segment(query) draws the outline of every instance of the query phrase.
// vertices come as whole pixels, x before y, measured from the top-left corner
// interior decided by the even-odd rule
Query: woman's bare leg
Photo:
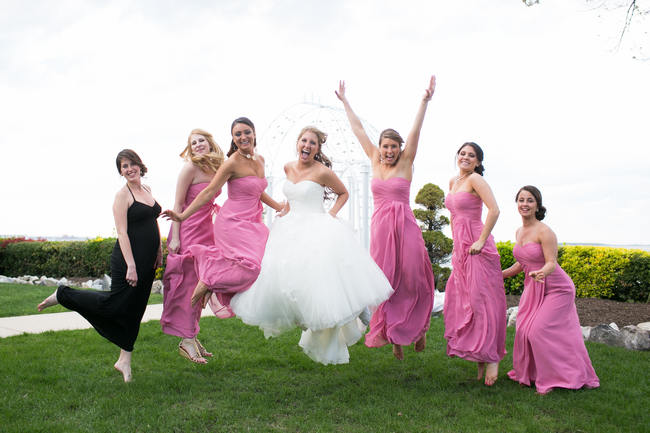
[[[58,289],[56,289],[51,295],[46,298],[40,303],[39,303],[37,307],[38,311],[42,311],[46,308],[59,304],[59,303],[56,296]]]
[[[120,355],[117,361],[114,365],[114,368],[123,374],[124,382],[129,382],[132,380],[131,367],[131,362],[132,352],[126,351],[122,349],[120,351]]]

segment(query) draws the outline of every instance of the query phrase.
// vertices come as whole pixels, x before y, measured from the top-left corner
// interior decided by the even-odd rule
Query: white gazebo
[[[347,221],[354,230],[364,246],[369,247],[369,229],[372,204],[370,189],[371,168],[370,162],[350,128],[344,109],[314,103],[304,102],[290,107],[276,117],[260,139],[261,151],[265,157],[267,178],[269,185],[266,192],[277,199],[282,195],[281,189],[285,178],[283,167],[286,162],[297,159],[296,144],[301,129],[307,125],[315,126],[328,134],[328,138],[322,149],[323,153],[331,159],[334,171],[344,183],[350,194],[349,200],[339,213],[339,217]],[[375,143],[379,134],[376,128],[362,120],[363,126],[371,140]],[[272,212],[266,212],[266,221],[269,226],[274,216]]]

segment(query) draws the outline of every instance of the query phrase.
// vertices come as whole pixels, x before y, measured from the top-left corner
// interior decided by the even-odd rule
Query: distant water
[[[560,245],[583,246],[609,247],[615,248],[634,249],[638,249],[650,252],[650,244],[612,244],[590,243],[560,243]]]

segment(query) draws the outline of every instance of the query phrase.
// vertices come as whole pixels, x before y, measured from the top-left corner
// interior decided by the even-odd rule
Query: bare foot
[[[421,352],[425,350],[426,342],[426,334],[425,334],[416,342],[414,346],[414,350],[417,352]]]
[[[114,368],[118,371],[123,375],[124,382],[129,383],[132,379],[131,368],[130,364],[126,363],[121,363],[119,359],[114,365]]]
[[[396,358],[401,361],[402,359],[403,361],[404,357],[402,346],[397,344],[393,344],[393,353],[395,357]]]
[[[191,306],[194,307],[197,303],[197,302],[201,301],[203,307],[205,307],[207,300],[205,295],[208,291],[208,287],[204,282],[199,281],[196,286],[192,295],[191,300]]]
[[[198,349],[195,343],[194,339],[187,339],[183,338],[179,344],[179,354],[183,357],[195,363],[200,364],[207,364],[207,360],[203,358]]]
[[[486,366],[487,365],[483,362],[478,362],[478,369],[477,380],[481,380],[482,379],[485,372]]]
[[[499,364],[497,363],[488,363],[487,366],[485,377],[485,385],[490,386],[491,386],[497,381]]]
[[[56,290],[49,296],[40,303],[39,303],[37,307],[38,311],[42,311],[46,308],[56,305],[59,303],[56,296],[58,289],[57,290]]]

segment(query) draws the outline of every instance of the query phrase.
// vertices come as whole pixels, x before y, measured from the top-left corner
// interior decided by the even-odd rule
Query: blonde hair
[[[202,129],[192,129],[188,137],[187,146],[179,155],[186,160],[190,161],[202,171],[206,173],[212,172],[216,172],[224,161],[224,153],[215,141],[212,135],[208,132]],[[209,153],[201,155],[194,154],[191,147],[192,137],[195,133],[204,136],[209,144]]]
[[[297,143],[298,143],[300,139],[306,132],[310,132],[316,135],[319,147],[318,151],[314,157],[314,159],[329,168],[331,168],[332,164],[331,160],[322,153],[322,145],[326,142],[328,135],[314,126],[305,126],[300,132],[298,136]]]

